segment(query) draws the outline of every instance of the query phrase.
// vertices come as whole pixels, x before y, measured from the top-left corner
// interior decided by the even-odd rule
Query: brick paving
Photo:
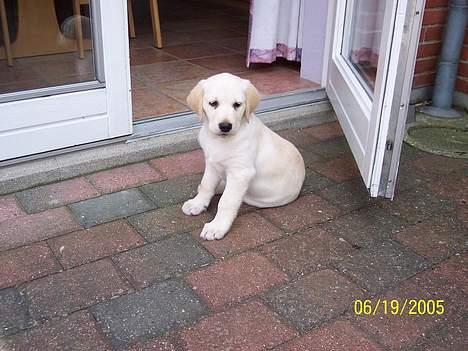
[[[266,350],[295,351],[332,350],[465,350],[468,324],[468,256],[467,251],[468,215],[467,202],[468,162],[428,154],[404,145],[395,201],[369,200],[341,131],[335,122],[303,129],[282,130],[281,134],[300,148],[307,166],[307,176],[299,200],[281,208],[259,209],[244,205],[230,233],[221,241],[207,242],[198,237],[203,224],[213,218],[218,197],[214,199],[207,212],[195,218],[182,215],[181,204],[195,194],[204,164],[201,150],[197,150],[112,169],[57,183],[49,184],[0,197],[0,350],[169,350],[173,351],[210,350]],[[357,316],[353,308],[355,299],[400,299],[411,299],[444,300],[444,314],[418,316],[383,314]]]

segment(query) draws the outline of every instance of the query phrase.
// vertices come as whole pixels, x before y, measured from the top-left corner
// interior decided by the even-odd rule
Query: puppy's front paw
[[[194,198],[185,202],[182,207],[182,211],[187,215],[191,215],[195,216],[198,215],[203,212],[206,211],[207,207],[202,203],[198,201]]]
[[[229,230],[229,226],[223,225],[223,224],[212,221],[213,222],[206,223],[203,228],[200,236],[204,239],[206,240],[210,240],[221,239],[226,235]]]

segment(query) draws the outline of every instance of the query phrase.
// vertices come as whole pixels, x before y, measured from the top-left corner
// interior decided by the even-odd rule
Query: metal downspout
[[[465,31],[468,19],[468,0],[451,0],[449,6],[449,13],[443,39],[443,44],[439,60],[432,98],[432,105],[424,108],[422,112],[435,117],[448,118],[457,118],[462,116],[460,113],[452,108],[453,97],[454,93],[459,62],[464,40]]]

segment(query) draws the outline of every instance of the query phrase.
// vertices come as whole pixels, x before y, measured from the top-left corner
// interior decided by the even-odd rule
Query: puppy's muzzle
[[[228,133],[232,128],[232,124],[227,122],[221,122],[223,123],[219,123],[218,128],[219,126],[220,131],[224,133]]]

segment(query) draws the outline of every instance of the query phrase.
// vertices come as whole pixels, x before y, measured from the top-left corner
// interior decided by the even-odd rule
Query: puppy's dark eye
[[[242,104],[238,102],[236,102],[233,104],[233,108],[237,110]]]
[[[214,100],[216,101],[213,101],[209,102],[209,105],[214,108],[217,108],[219,105],[218,101]]]

